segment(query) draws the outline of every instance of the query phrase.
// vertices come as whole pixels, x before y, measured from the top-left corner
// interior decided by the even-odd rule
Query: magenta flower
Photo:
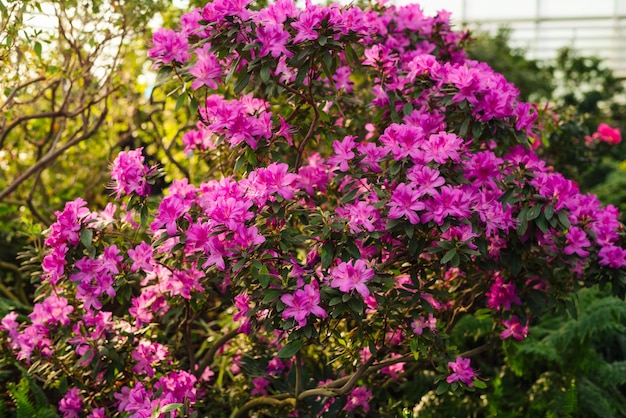
[[[282,55],[292,58],[293,54],[285,47],[290,37],[289,33],[285,31],[282,24],[268,24],[263,26],[258,26],[256,30],[257,39],[261,44],[261,48],[259,52],[259,58],[270,54],[273,58],[278,58]]]
[[[400,160],[409,156],[420,159],[423,154],[422,147],[425,141],[425,135],[422,129],[417,126],[393,123],[385,129],[384,133],[380,136],[379,140],[392,153],[395,160]]]
[[[340,172],[346,172],[348,169],[348,162],[355,157],[354,149],[357,145],[355,141],[358,138],[354,136],[347,136],[341,141],[334,140],[333,145],[333,149],[335,154],[327,160],[331,164],[338,164]]]
[[[315,9],[307,10],[303,12],[298,16],[297,20],[290,24],[292,27],[297,30],[297,33],[292,42],[295,44],[308,40],[314,40],[318,38],[319,34],[316,29],[321,22],[322,18],[321,13]]]
[[[364,260],[360,259],[355,261],[351,259],[348,263],[342,262],[336,267],[330,270],[331,281],[330,286],[336,288],[346,293],[355,290],[364,298],[368,297],[370,293],[369,289],[366,284],[369,281],[373,278],[375,273],[373,269],[368,268]]]
[[[222,69],[215,54],[209,51],[210,47],[210,44],[206,44],[202,49],[197,49],[195,52],[198,58],[195,64],[188,72],[195,77],[192,83],[192,89],[195,90],[203,86],[207,86],[209,88],[214,90],[218,88],[216,79],[219,83]]]
[[[143,147],[126,152],[120,152],[114,161],[111,167],[111,177],[113,182],[112,188],[117,194],[118,199],[123,195],[127,195],[134,193],[140,196],[147,196],[150,192],[150,186],[147,182],[146,177],[151,170],[144,166],[144,158],[142,154]]]
[[[513,315],[510,319],[502,321],[502,324],[507,328],[501,332],[500,337],[502,340],[512,337],[520,341],[524,340],[528,334],[528,325],[524,326],[520,324],[517,316]]]
[[[413,330],[416,335],[422,335],[425,328],[429,328],[432,333],[436,332],[437,330],[436,324],[437,322],[436,318],[434,318],[433,314],[429,314],[427,320],[422,316],[413,320],[411,324]]]
[[[620,247],[612,245],[608,245],[600,249],[598,254],[599,258],[599,265],[609,266],[611,268],[617,269],[626,266],[626,250]]]
[[[353,389],[349,396],[346,404],[344,408],[347,411],[351,411],[359,407],[363,408],[364,412],[368,412],[370,408],[369,401],[372,396],[372,392],[368,391],[366,386],[360,386]]]
[[[587,257],[590,253],[582,248],[591,246],[591,244],[587,237],[587,234],[583,230],[575,226],[570,228],[566,235],[567,240],[567,244],[563,251],[568,255],[576,254],[581,257]]]
[[[293,295],[289,294],[282,295],[281,300],[287,307],[282,313],[283,319],[294,318],[298,323],[299,327],[305,327],[307,322],[307,317],[311,314],[324,319],[327,315],[325,310],[319,306],[320,300],[320,294],[318,289],[308,283],[301,289],[296,290]]]
[[[173,62],[184,63],[189,60],[190,56],[188,52],[188,43],[185,34],[176,32],[177,31],[160,28],[153,35],[153,46],[148,52],[149,57],[153,59],[157,62],[161,62],[164,64],[169,64]]]
[[[379,212],[374,206],[363,201],[359,201],[354,204],[349,204],[342,208],[337,208],[336,213],[341,216],[348,219],[348,223],[351,233],[354,234],[358,233],[364,230],[371,232],[376,229],[375,225],[380,218]]]
[[[388,217],[391,219],[398,219],[403,217],[403,216],[407,218],[411,224],[417,224],[421,221],[416,211],[424,210],[426,207],[424,203],[420,201],[420,193],[410,186],[400,182],[392,192],[391,201],[386,205],[390,207]]]
[[[497,272],[495,281],[486,295],[488,298],[488,308],[500,310],[502,308],[509,311],[512,303],[519,305],[522,304],[514,284],[512,283],[504,283],[503,277]]]
[[[442,131],[438,133],[430,136],[427,141],[424,142],[423,147],[424,152],[423,157],[424,161],[427,162],[434,161],[439,164],[445,164],[448,159],[452,160],[454,162],[459,162],[459,151],[463,143],[463,139],[452,133],[447,133]]]
[[[59,409],[63,414],[63,418],[78,418],[81,416],[82,408],[82,400],[80,396],[80,390],[77,388],[73,388],[68,390],[64,397],[59,401]]]
[[[155,373],[154,367],[167,358],[168,352],[167,348],[163,345],[158,343],[146,340],[140,340],[137,346],[132,353],[133,360],[137,363],[133,368],[133,372],[140,374],[144,374],[150,377],[153,377]]]
[[[151,246],[143,241],[133,249],[128,249],[128,256],[133,262],[131,269],[132,273],[141,270],[142,271],[149,272],[154,270],[153,250]]]
[[[594,141],[599,141],[614,145],[621,142],[621,133],[619,128],[612,128],[608,125],[604,123],[599,123],[597,130],[592,136],[586,136],[585,138],[588,144]]]
[[[473,381],[476,377],[474,372],[470,365],[470,358],[464,358],[460,357],[457,357],[455,362],[449,362],[448,365],[452,370],[452,374],[449,375],[446,380],[449,383],[451,383],[459,380],[464,383],[471,387],[473,386]]]
[[[254,389],[250,392],[252,396],[257,395],[267,395],[268,393],[267,389],[266,388],[270,385],[270,381],[267,379],[263,377],[259,377],[252,379],[252,384],[254,385]]]

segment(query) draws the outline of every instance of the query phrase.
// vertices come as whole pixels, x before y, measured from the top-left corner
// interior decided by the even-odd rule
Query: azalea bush
[[[567,305],[569,292],[598,283],[623,299],[626,288],[623,228],[614,207],[603,207],[593,195],[579,193],[577,186],[537,157],[530,145],[541,137],[534,105],[520,101],[515,87],[485,64],[465,58],[465,34],[452,31],[446,12],[426,18],[417,5],[369,8],[307,5],[303,10],[286,0],[261,8],[247,3],[218,0],[182,16],[180,28],[156,30],[149,54],[179,108],[189,106],[199,121],[181,138],[187,153],[207,162],[203,178],[177,178],[161,198],[149,192],[163,171],[147,162],[140,148],[120,153],[111,164],[111,202],[104,211],[91,211],[83,198],[68,202],[48,231],[43,249],[31,257],[29,267],[40,284],[33,312],[10,312],[1,321],[3,349],[59,397],[58,410],[65,416],[279,416],[398,415],[454,394],[476,394],[490,384],[478,368],[479,359],[526,338],[531,321]],[[462,340],[463,325],[475,319],[484,325],[473,340]]]

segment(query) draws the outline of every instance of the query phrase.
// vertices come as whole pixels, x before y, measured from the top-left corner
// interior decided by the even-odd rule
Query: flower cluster
[[[212,169],[203,178],[175,180],[163,196],[147,199],[153,168],[146,167],[140,149],[119,154],[111,169],[117,199],[128,197],[127,203],[92,214],[81,199],[68,203],[50,229],[42,259],[40,296],[27,322],[11,312],[1,322],[4,341],[36,374],[63,373],[71,384],[58,408],[67,417],[82,408],[96,416],[153,416],[175,411],[225,415],[235,408],[240,417],[254,408],[333,416],[341,410],[366,412],[387,406],[384,381],[411,378],[410,361],[427,370],[438,364],[436,376],[427,376],[441,391],[484,386],[470,366],[470,359],[449,342],[458,321],[472,315],[488,316],[494,325],[488,344],[527,338],[529,323],[549,305],[580,285],[611,281],[618,292],[626,263],[622,226],[613,207],[604,207],[538,158],[528,143],[537,133],[535,107],[519,100],[516,88],[484,64],[466,59],[463,48],[466,36],[451,30],[446,12],[427,18],[418,6],[362,8],[308,5],[301,11],[292,0],[280,0],[258,11],[244,1],[216,0],[181,17],[181,31],[158,30],[149,54],[164,73],[169,69],[198,106],[199,122],[181,138],[186,153],[198,153]]]

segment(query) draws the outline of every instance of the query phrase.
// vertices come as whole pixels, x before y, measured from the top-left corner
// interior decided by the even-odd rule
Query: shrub
[[[148,193],[160,170],[146,165],[140,150],[121,153],[112,164],[113,201],[104,211],[91,212],[82,198],[67,203],[48,232],[41,261],[38,301],[26,319],[14,311],[3,318],[4,344],[37,376],[63,395],[58,407],[65,416],[150,416],[180,413],[201,416],[260,414],[318,416],[360,414],[397,415],[419,403],[422,396],[483,389],[486,385],[471,358],[527,336],[529,322],[559,305],[573,289],[601,283],[623,298],[626,255],[616,209],[602,205],[536,157],[529,144],[538,136],[533,105],[519,101],[515,87],[485,64],[466,59],[463,48],[465,36],[451,30],[446,12],[429,19],[416,5],[370,9],[312,6],[299,11],[293,2],[283,0],[258,10],[245,3],[218,0],[183,16],[180,31],[161,29],[155,33],[150,54],[162,76],[178,79],[177,108],[187,104],[199,115],[197,126],[182,137],[188,152],[201,155],[208,164],[205,181],[175,180],[162,199]],[[468,351],[461,351],[449,337],[466,318],[488,319],[491,325]]]

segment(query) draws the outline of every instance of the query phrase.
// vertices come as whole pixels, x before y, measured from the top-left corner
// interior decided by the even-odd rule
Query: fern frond
[[[587,417],[612,418],[616,416],[609,401],[605,398],[605,391],[587,378],[580,379],[578,386],[578,398],[580,415]]]

